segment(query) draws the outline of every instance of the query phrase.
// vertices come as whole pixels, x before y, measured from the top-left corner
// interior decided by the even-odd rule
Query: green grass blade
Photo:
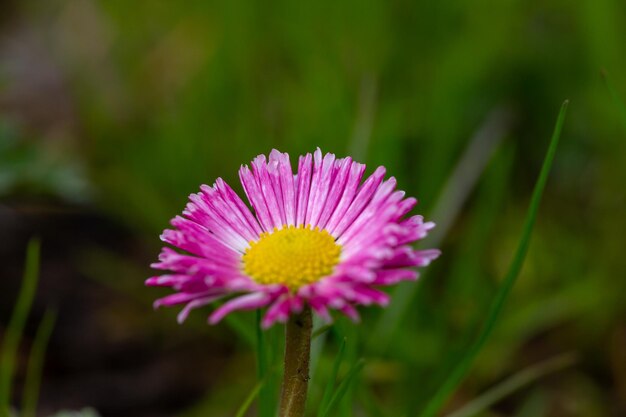
[[[30,353],[27,373],[25,383],[20,417],[35,417],[36,413],[44,359],[47,346],[56,321],[56,311],[52,310],[47,310],[38,328]]]
[[[252,320],[244,320],[235,314],[229,314],[224,318],[224,322],[229,325],[232,330],[239,335],[241,339],[251,346],[255,345],[256,341],[256,337],[255,332],[251,327]]]
[[[254,399],[259,393],[265,384],[266,380],[263,380],[258,382],[250,393],[246,398],[236,413],[236,417],[243,417],[249,408],[252,403]]]
[[[429,218],[436,221],[437,225],[428,238],[427,243],[429,247],[438,247],[460,213],[465,202],[475,187],[496,150],[511,128],[513,117],[511,110],[504,107],[497,107],[491,111],[482,124],[472,137],[458,162],[446,182]],[[381,313],[368,342],[371,347],[378,351],[384,351],[389,343],[393,340],[402,319],[410,309],[419,287],[413,283],[399,283],[392,293],[392,304]]]
[[[548,412],[549,405],[549,401],[546,394],[544,390],[537,390],[531,393],[528,397],[522,404],[519,410],[515,413],[513,417],[542,417],[547,416]]]
[[[357,114],[353,134],[349,146],[349,150],[348,154],[352,156],[354,160],[361,161],[366,161],[367,150],[371,139],[372,129],[375,117],[377,103],[378,89],[378,81],[375,74],[367,73],[362,76],[357,105]]]
[[[576,362],[576,356],[571,353],[566,353],[531,366],[519,372],[487,391],[458,410],[445,417],[469,417],[474,416],[486,410],[491,406],[509,395],[520,389],[545,376],[563,369],[570,366]]]
[[[602,73],[602,77],[608,90],[611,97],[618,111],[623,124],[626,129],[626,105],[620,98],[618,93],[609,77],[607,73],[603,69]]]
[[[319,417],[328,417],[335,406],[339,404],[339,403],[354,381],[356,377],[362,369],[365,364],[365,361],[361,359],[353,366],[345,377],[339,385],[338,387],[324,411]]]
[[[491,334],[508,296],[519,274],[529,246],[531,234],[536,218],[541,199],[548,177],[556,151],[569,102],[566,100],[562,105],[548,149],[537,181],[534,188],[519,244],[507,274],[490,307],[485,324],[481,332],[462,357],[444,382],[431,398],[420,415],[424,417],[430,417],[435,415],[444,403],[464,378],[482,348]]]
[[[329,330],[333,327],[333,324],[328,324],[320,327],[314,331],[313,332],[311,338],[311,340],[315,340],[315,339],[323,334]]]
[[[9,323],[6,332],[2,349],[2,355],[0,358],[0,416],[9,416],[9,405],[11,393],[11,383],[13,375],[15,363],[15,358],[27,317],[29,313],[36,290],[39,272],[40,258],[40,240],[35,238],[29,241],[26,254],[25,269],[21,289]]]
[[[368,392],[367,388],[361,384],[358,394],[359,399],[368,417],[384,417],[384,414],[377,403],[374,395],[372,392]]]
[[[260,310],[256,310],[256,347],[257,369],[258,380],[260,385],[259,390],[260,391],[258,409],[259,407],[259,417],[272,417],[272,412],[270,399],[271,393],[267,389],[263,389],[268,376],[269,362],[266,336],[261,326],[262,314]]]
[[[326,385],[323,396],[318,409],[318,416],[321,417],[325,411],[331,399],[334,387],[335,387],[338,372],[340,366],[343,361],[343,357],[345,352],[346,342],[346,338],[343,338],[334,362],[333,365],[332,370]]]

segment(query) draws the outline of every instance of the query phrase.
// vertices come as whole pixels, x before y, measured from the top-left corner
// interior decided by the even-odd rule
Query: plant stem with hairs
[[[312,315],[310,307],[306,306],[301,313],[295,314],[290,317],[286,325],[286,335],[284,369],[284,376],[281,394],[280,417],[300,417],[304,416],[307,395],[307,391],[309,376],[309,369],[312,323]]]

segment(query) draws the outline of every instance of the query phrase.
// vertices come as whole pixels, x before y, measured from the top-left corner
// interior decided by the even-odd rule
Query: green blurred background
[[[188,195],[220,175],[238,190],[238,166],[275,147],[294,156],[316,149],[355,157],[373,167],[384,164],[405,191],[420,198],[418,210],[440,226],[421,246],[440,246],[444,254],[419,281],[402,287],[403,298],[386,311],[370,308],[356,328],[343,320],[318,342],[311,389],[312,411],[324,388],[340,338],[347,337],[347,362],[364,356],[367,365],[336,415],[412,416],[419,412],[476,333],[515,250],[530,196],[562,100],[571,101],[561,143],[543,201],[527,261],[495,333],[445,410],[450,413],[508,377],[542,360],[574,351],[577,363],[523,387],[477,415],[488,416],[626,416],[626,261],[624,239],[626,231],[626,125],[600,74],[604,69],[621,97],[626,99],[626,4],[620,0],[387,1],[297,2],[62,0],[2,0],[0,10],[0,336],[19,290],[25,244],[32,234],[43,237],[43,259],[40,285],[18,365],[17,388],[21,383],[30,340],[46,307],[56,306],[60,315],[49,346],[42,387],[41,416],[60,409],[92,406],[106,416],[232,416],[255,383],[253,348],[230,322],[211,328],[204,323],[207,310],[197,311],[183,327],[175,324],[175,309],[152,312],[151,301],[164,292],[142,287],[160,247],[158,234],[183,207]],[[275,358],[280,355],[280,327],[268,332]],[[254,315],[240,314],[248,330]]]

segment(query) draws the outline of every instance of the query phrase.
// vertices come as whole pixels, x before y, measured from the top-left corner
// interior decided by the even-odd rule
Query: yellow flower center
[[[304,285],[313,283],[325,276],[330,275],[339,261],[341,247],[327,231],[316,228],[288,226],[280,230],[275,229],[270,233],[262,233],[259,241],[250,241],[250,247],[243,256],[244,268],[245,273],[261,284],[284,284],[294,291]]]

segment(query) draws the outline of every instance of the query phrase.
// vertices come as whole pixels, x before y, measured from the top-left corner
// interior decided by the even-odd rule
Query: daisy
[[[219,177],[213,186],[201,185],[199,193],[190,195],[189,202],[182,214],[171,221],[173,228],[163,231],[162,240],[180,251],[165,247],[153,267],[168,273],[147,279],[146,285],[171,287],[175,293],[155,301],[155,306],[185,305],[178,317],[179,322],[184,321],[192,309],[226,299],[208,318],[213,325],[232,311],[268,308],[261,323],[265,329],[276,322],[287,322],[289,317],[309,307],[325,320],[331,321],[330,310],[336,310],[357,321],[359,317],[356,307],[360,305],[387,305],[390,297],[379,288],[419,277],[415,267],[426,266],[441,253],[437,249],[416,250],[410,244],[425,237],[435,225],[418,215],[407,216],[418,200],[396,189],[396,180],[392,177],[385,180],[385,167],[379,167],[363,181],[366,165],[355,162],[349,157],[338,159],[331,153],[323,154],[318,148],[314,153],[299,157],[297,171],[293,173],[288,154],[273,149],[268,158],[260,154],[249,166],[242,166],[239,175],[244,191],[253,210]]]

